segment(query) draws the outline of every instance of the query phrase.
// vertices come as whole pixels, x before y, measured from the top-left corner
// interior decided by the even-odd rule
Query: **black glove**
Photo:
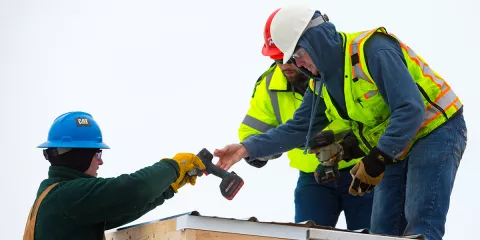
[[[248,164],[252,166],[257,168],[261,168],[265,166],[268,162],[268,160],[270,160],[278,158],[283,154],[278,154],[270,157],[261,158],[252,160],[249,160],[245,159]]]
[[[268,162],[269,161],[266,161],[254,159],[255,160],[248,161],[246,160],[247,163],[252,166],[257,168],[261,168],[265,166]]]
[[[342,146],[344,151],[343,160],[347,161],[358,158],[366,156],[365,152],[363,152],[360,148],[358,143],[358,139],[356,137],[353,133],[349,133],[339,144]]]
[[[393,162],[393,159],[388,156],[382,152],[375,146],[367,155],[350,170],[353,179],[350,186],[349,193],[356,196],[357,195],[363,196],[364,194],[372,191],[376,185],[380,183],[383,178],[384,173],[385,169],[385,165]]]

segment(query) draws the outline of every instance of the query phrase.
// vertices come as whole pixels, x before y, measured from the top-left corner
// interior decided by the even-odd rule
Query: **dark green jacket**
[[[37,197],[49,186],[54,183],[59,182],[44,199],[38,211],[35,230],[35,240],[44,240],[63,239],[102,240],[105,230],[115,228],[133,221],[137,219],[149,211],[162,204],[165,200],[173,197],[174,193],[170,186],[179,176],[178,164],[173,160],[164,160],[130,174],[124,174],[114,178],[96,178],[66,167],[50,166],[48,174],[48,178],[42,181],[37,193]]]

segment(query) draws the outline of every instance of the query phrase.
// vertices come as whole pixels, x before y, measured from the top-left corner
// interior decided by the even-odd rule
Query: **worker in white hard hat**
[[[308,143],[312,133],[317,133],[335,119],[349,120],[353,131],[366,156],[350,170],[353,179],[349,190],[350,194],[362,196],[376,188],[371,219],[371,231],[378,234],[399,235],[423,234],[429,239],[442,239],[445,231],[445,224],[456,173],[467,143],[467,131],[463,113],[463,104],[446,81],[438,74],[413,50],[383,27],[352,33],[339,32],[320,11],[301,6],[287,6],[278,11],[271,23],[272,42],[284,53],[283,63],[291,61],[305,74],[311,78],[309,90],[305,93],[302,104],[291,120],[262,134],[254,135],[237,144],[230,144],[214,152],[220,158],[217,164],[226,170],[243,158],[254,159],[282,153],[305,144],[305,152],[310,151]]]
[[[312,221],[317,225],[335,227],[339,224],[340,216],[343,211],[347,230],[369,229],[374,195],[374,191],[362,196],[353,196],[347,192],[353,177],[348,173],[353,166],[365,156],[364,152],[358,147],[358,139],[351,133],[349,121],[340,119],[330,123],[319,137],[323,136],[322,148],[318,148],[319,153],[304,154],[301,148],[292,149],[284,154],[288,158],[290,167],[298,170],[298,176],[293,194],[294,198],[294,223]],[[256,81],[249,103],[249,108],[238,129],[239,142],[255,134],[263,133],[291,119],[302,102],[303,96],[308,87],[309,78],[291,63],[283,64],[283,54],[271,40],[270,28],[271,21],[279,9],[278,9],[269,16],[265,25],[263,37],[262,55],[267,56],[274,62]],[[267,163],[273,161],[281,161],[281,154],[279,155],[246,161],[251,166],[264,169],[267,173],[271,169]],[[275,171],[267,174],[276,175]]]

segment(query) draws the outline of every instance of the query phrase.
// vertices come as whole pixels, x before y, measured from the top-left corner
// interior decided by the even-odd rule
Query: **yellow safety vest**
[[[261,79],[256,83],[256,87],[250,103],[250,107],[238,130],[238,136],[241,142],[250,135],[263,133],[284,123],[293,117],[294,113],[299,107],[303,100],[303,96],[289,89],[289,84],[281,69],[274,65],[262,75]],[[314,154],[304,154],[302,149],[295,148],[287,152],[291,167],[309,173],[314,172],[319,163]],[[349,121],[340,119],[327,126],[324,130],[331,129],[338,135],[350,129]],[[343,169],[352,166],[362,159],[354,159],[348,162],[342,161],[339,162],[339,169]]]
[[[344,88],[348,116],[354,133],[359,140],[361,149],[366,152],[378,145],[379,140],[388,125],[390,117],[390,111],[389,107],[380,94],[377,87],[368,70],[364,53],[364,43],[376,32],[384,33],[391,36],[399,42],[409,71],[421,93],[426,110],[423,122],[412,141],[403,151],[396,153],[394,161],[404,159],[415,141],[427,135],[442,124],[462,107],[462,103],[445,80],[428,66],[426,62],[409,47],[392,34],[388,33],[385,28],[380,27],[372,30],[354,33],[340,33],[345,43],[345,62],[344,69],[345,73]],[[331,102],[331,97],[324,85],[310,80],[309,87],[318,95],[321,86],[321,94],[327,106],[326,114],[329,119],[342,119],[335,107]]]

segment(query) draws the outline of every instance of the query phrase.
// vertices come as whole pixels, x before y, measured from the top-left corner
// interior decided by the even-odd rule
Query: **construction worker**
[[[351,145],[355,144],[356,153],[364,154],[359,148],[354,134],[347,136],[354,141],[342,141],[338,144],[332,144],[328,147],[329,151],[321,151],[321,156],[318,160],[315,153],[304,155],[301,149],[293,149],[287,152],[290,160],[290,166],[299,170],[299,176],[294,194],[295,198],[295,222],[300,222],[312,220],[318,225],[335,227],[340,213],[344,211],[348,229],[359,229],[370,228],[370,220],[373,197],[373,192],[369,193],[363,197],[348,194],[348,189],[352,178],[348,171],[362,158],[351,159],[351,157],[347,157],[350,161],[345,161],[346,155],[350,155],[352,151],[348,151]],[[283,123],[292,118],[295,111],[300,105],[309,80],[307,76],[301,72],[290,62],[282,63],[283,55],[271,40],[270,31],[270,23],[275,11],[270,17],[265,25],[264,38],[265,42],[262,50],[262,54],[269,57],[276,62],[262,75],[256,83],[254,93],[250,101],[250,108],[238,130],[239,138],[241,142],[252,135],[262,133]],[[314,173],[320,161],[326,161],[336,156],[345,156],[337,161],[340,174],[338,182],[332,181],[320,184],[316,181]],[[327,127],[340,135],[350,131],[349,121],[338,120]],[[270,160],[280,157],[280,155],[259,159],[254,159],[247,162],[251,165],[260,169]]]
[[[192,153],[178,153],[172,159],[164,158],[150,166],[141,169],[131,174],[123,174],[117,177],[107,178],[97,177],[97,170],[103,163],[102,156],[102,149],[110,149],[103,141],[102,133],[100,127],[90,114],[85,112],[68,112],[55,119],[48,133],[48,140],[37,147],[43,148],[44,157],[51,163],[48,173],[48,178],[41,182],[33,205],[28,216],[23,239],[27,240],[58,239],[104,239],[104,231],[132,222],[174,196],[182,186],[188,183],[195,185],[197,176],[190,176],[185,173],[196,168],[205,169],[204,163]]]
[[[378,234],[399,235],[424,234],[429,240],[442,239],[452,190],[457,170],[466,147],[467,131],[463,115],[463,105],[448,83],[408,46],[382,27],[354,33],[339,32],[320,11],[301,6],[287,6],[277,12],[271,23],[272,42],[284,53],[283,63],[291,61],[312,79],[304,96],[304,100],[292,119],[274,129],[250,137],[238,144],[231,144],[214,152],[220,158],[217,165],[227,170],[242,158],[253,159],[274,155],[290,150],[310,139],[310,134],[322,129],[335,119],[349,120],[361,147],[367,155],[350,170],[353,180],[349,190],[351,194],[361,196],[375,188],[375,193],[371,221],[371,231]],[[310,148],[307,141],[304,149]]]

